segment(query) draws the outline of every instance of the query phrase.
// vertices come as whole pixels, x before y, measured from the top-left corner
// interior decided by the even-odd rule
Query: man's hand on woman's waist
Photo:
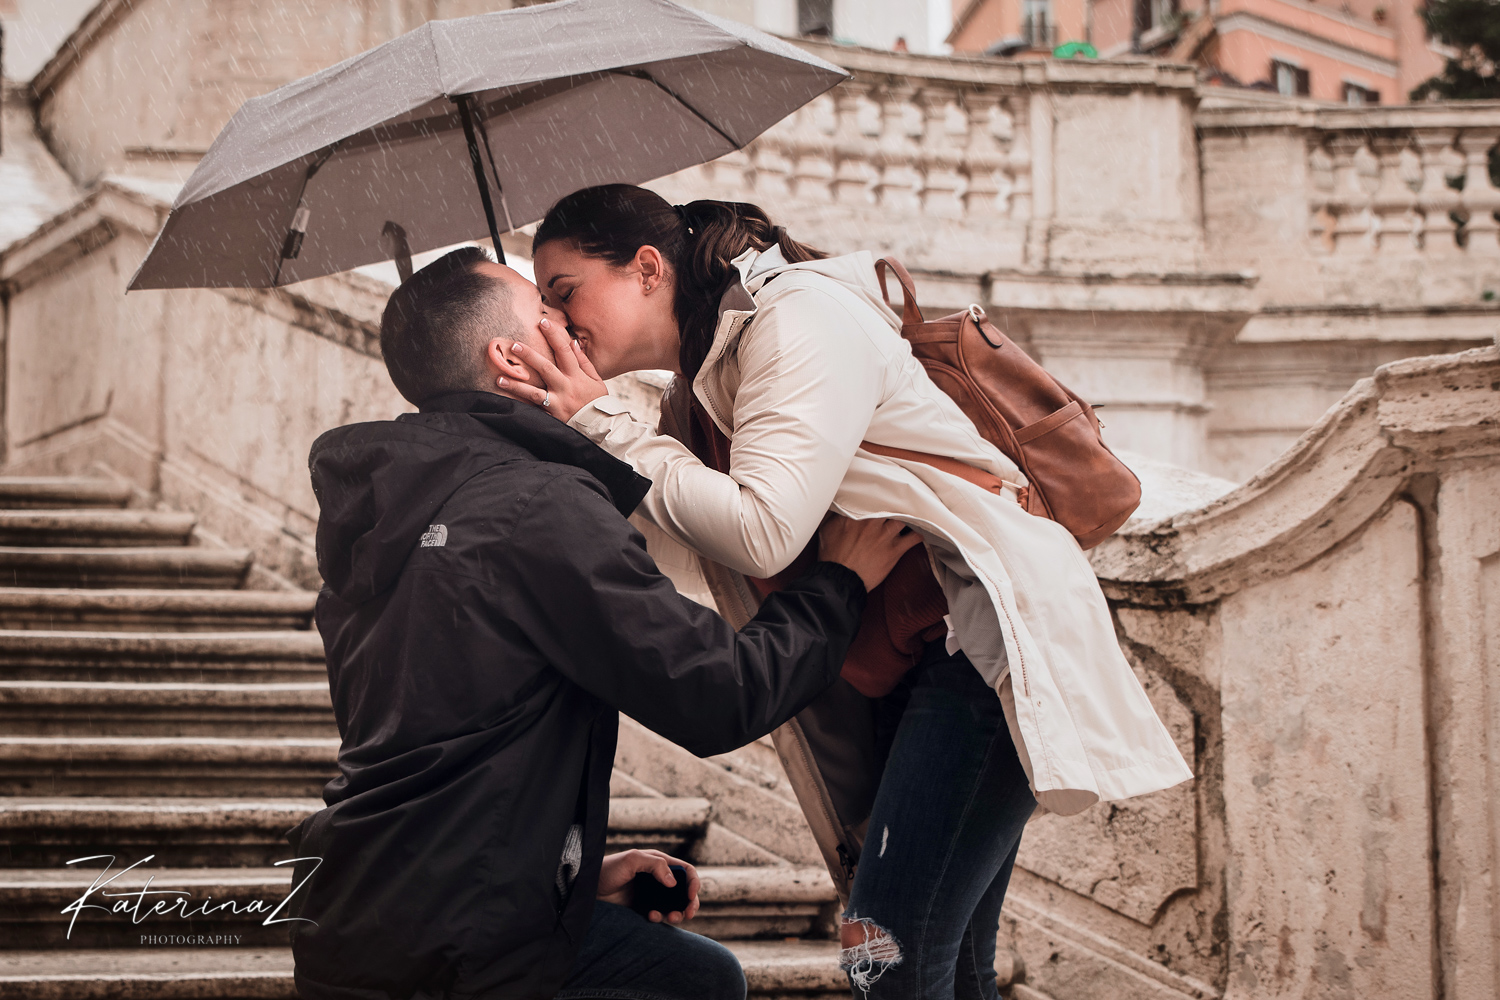
[[[906,552],[922,541],[921,537],[903,522],[893,519],[873,519],[855,520],[831,513],[819,530],[819,560],[843,564],[860,577],[867,591],[871,591],[885,579]]]

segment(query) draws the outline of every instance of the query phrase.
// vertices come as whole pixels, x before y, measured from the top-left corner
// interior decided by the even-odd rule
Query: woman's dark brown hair
[[[731,261],[749,248],[764,251],[777,244],[788,262],[795,263],[825,258],[825,253],[792,240],[761,208],[753,204],[703,200],[675,207],[655,193],[633,185],[613,184],[582,189],[563,198],[550,209],[533,238],[533,254],[543,245],[560,239],[574,245],[585,256],[603,259],[617,268],[628,265],[642,246],[655,246],[670,267],[675,288],[673,303],[681,340],[679,359],[681,370],[689,379],[695,376],[708,354],[718,321],[720,300],[737,276]]]

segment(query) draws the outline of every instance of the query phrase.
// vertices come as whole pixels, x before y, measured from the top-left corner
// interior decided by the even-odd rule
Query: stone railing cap
[[[1150,88],[1183,91],[1197,91],[1196,67],[1141,58],[1106,60],[1011,60],[984,56],[956,55],[940,56],[899,53],[801,38],[787,40],[810,53],[853,72],[856,82],[876,83],[882,77],[928,80],[961,88],[975,86],[1036,89]]]
[[[1406,130],[1418,128],[1453,128],[1500,127],[1500,101],[1463,101],[1362,107],[1200,107],[1193,118],[1199,130],[1231,130],[1289,128],[1328,130]]]
[[[1387,364],[1359,382],[1285,453],[1248,482],[1202,506],[1154,522],[1134,524],[1094,549],[1089,557],[1107,593],[1115,598],[1146,603],[1206,603],[1305,564],[1356,532],[1403,490],[1413,475],[1477,454],[1494,455],[1500,446],[1500,348],[1486,347],[1455,354],[1411,358]]]

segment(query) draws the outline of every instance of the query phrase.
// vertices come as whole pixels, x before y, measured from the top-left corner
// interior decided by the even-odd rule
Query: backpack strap
[[[860,447],[874,454],[890,458],[923,463],[994,494],[1004,496],[1004,489],[1008,488],[1013,491],[1017,502],[1025,509],[1029,498],[1029,488],[1000,478],[987,471],[979,469],[953,458],[880,445],[866,440],[860,443]]]
[[[882,296],[886,304],[890,307],[890,303],[885,272],[887,267],[894,271],[903,291],[903,303],[902,320],[903,326],[911,326],[923,323],[924,319],[916,300],[913,280],[904,266],[894,256],[878,260],[875,265]]]

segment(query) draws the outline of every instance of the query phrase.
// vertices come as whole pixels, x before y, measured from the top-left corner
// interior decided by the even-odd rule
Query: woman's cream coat
[[[682,443],[632,418],[619,402],[605,396],[576,413],[570,424],[654,482],[638,512],[672,538],[700,554],[722,610],[738,625],[754,610],[745,586],[712,564],[762,578],[784,569],[805,546],[830,508],[853,518],[895,517],[923,534],[962,649],[999,694],[1034,792],[1044,808],[1070,815],[1099,800],[1118,800],[1172,786],[1193,776],[1118,646],[1110,614],[1090,565],[1073,537],[1057,523],[1025,513],[1010,493],[999,497],[926,465],[877,456],[861,448],[861,441],[955,458],[1014,483],[1026,482],[1015,465],[982,437],[950,398],[931,382],[899,333],[899,320],[880,299],[870,253],[790,265],[776,249],[747,252],[735,261],[744,282],[726,294],[712,348],[692,387],[697,398],[732,443],[729,474],[706,468]]]

